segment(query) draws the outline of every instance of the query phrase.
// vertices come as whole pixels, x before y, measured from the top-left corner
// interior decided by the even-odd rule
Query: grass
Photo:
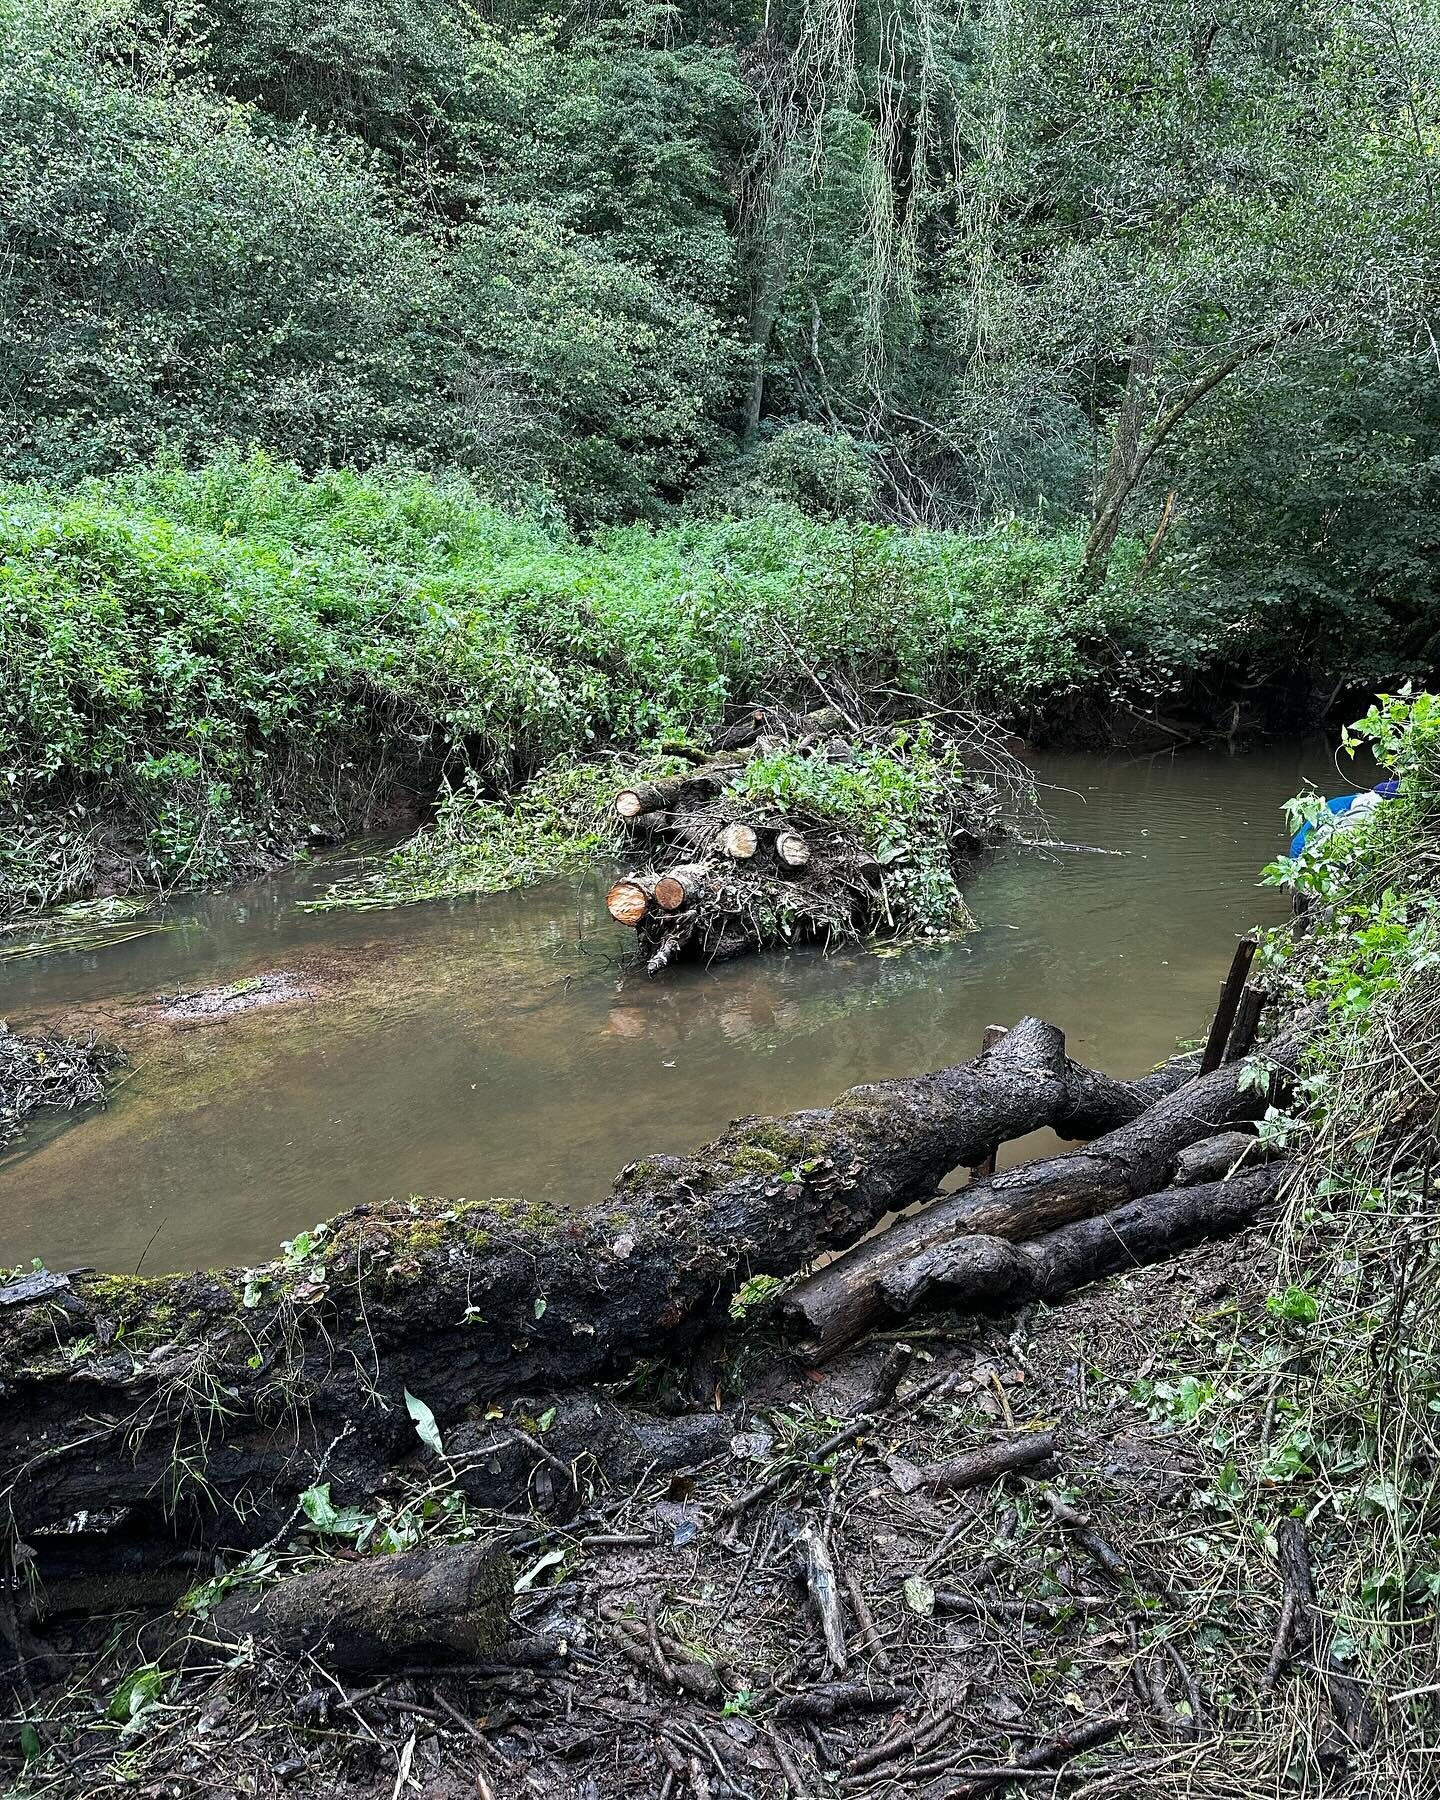
[[[259,871],[288,856],[312,823],[351,832],[376,819],[396,789],[463,794],[467,808],[503,800],[540,770],[715,725],[730,701],[812,694],[811,674],[1014,713],[1056,706],[1164,653],[1160,602],[1131,588],[1123,549],[1111,585],[1092,591],[1078,582],[1079,538],[1008,521],[976,536],[902,531],[778,511],[755,520],[616,530],[588,543],[495,509],[462,483],[402,475],[329,474],[310,480],[259,455],[220,460],[193,474],[163,467],[59,492],[31,486],[0,489],[0,917],[110,888],[191,885]]]

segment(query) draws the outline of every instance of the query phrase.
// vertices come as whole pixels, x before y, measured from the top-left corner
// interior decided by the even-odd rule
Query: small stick
[[[820,1623],[831,1665],[841,1675],[848,1669],[848,1655],[844,1625],[840,1604],[837,1574],[830,1548],[821,1532],[812,1524],[807,1524],[800,1535],[807,1586]]]
[[[1099,1719],[1078,1728],[1071,1734],[1038,1744],[1010,1764],[968,1771],[965,1779],[945,1792],[942,1800],[974,1800],[1006,1781],[1032,1779],[1117,1736],[1125,1727],[1127,1720],[1123,1714]]]
[[[1025,1434],[1010,1440],[988,1445],[984,1448],[923,1471],[921,1485],[928,1489],[954,1491],[989,1483],[1004,1475],[1050,1461],[1056,1453],[1055,1433],[1046,1431]]]
[[[1093,1530],[1088,1517],[1048,1488],[1043,1496],[1056,1522],[1075,1536],[1076,1540],[1106,1572],[1119,1579],[1125,1579],[1128,1575],[1127,1565],[1119,1553]]]
[[[891,1660],[878,1631],[874,1617],[860,1583],[847,1564],[843,1570],[844,1585],[860,1635],[856,1647],[857,1651],[867,1652],[874,1663],[882,1672],[889,1672]]]
[[[1287,1657],[1299,1605],[1299,1597],[1294,1589],[1287,1587],[1281,1611],[1279,1623],[1272,1646],[1271,1653],[1259,1685],[1260,1695],[1268,1694],[1276,1685]]]
[[[808,1792],[804,1777],[794,1759],[790,1754],[780,1735],[773,1727],[767,1728],[767,1736],[790,1794],[794,1800],[807,1800]]]
[[[662,1678],[667,1686],[675,1686],[675,1678],[659,1641],[657,1618],[658,1598],[652,1594],[646,1612],[645,1619],[648,1642]]]

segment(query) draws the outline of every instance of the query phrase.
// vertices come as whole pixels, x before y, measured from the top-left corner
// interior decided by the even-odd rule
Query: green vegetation
[[[1220,1363],[1195,1372],[1193,1335],[1155,1390],[1210,1446],[1217,1466],[1210,1501],[1232,1529],[1216,1533],[1235,1567],[1222,1576],[1227,1593],[1249,1589],[1246,1561],[1273,1544],[1277,1522],[1288,1515],[1305,1521],[1332,1665],[1387,1707],[1368,1772],[1377,1792],[1418,1793],[1413,1752],[1432,1726],[1433,1623],[1440,1586],[1440,1438],[1440,1336],[1433,1296],[1440,1265],[1433,1180],[1440,1135],[1435,1099],[1440,1079],[1440,695],[1384,698],[1348,736],[1351,747],[1368,746],[1400,778],[1401,792],[1358,828],[1313,839],[1300,859],[1276,865],[1274,876],[1292,882],[1310,906],[1305,931],[1273,934],[1265,958],[1284,1002],[1310,1010],[1316,1022],[1300,1093],[1291,1112],[1267,1119],[1264,1132],[1294,1158],[1277,1236],[1279,1264],[1268,1303],[1244,1315],[1237,1340],[1216,1347]],[[1291,1781],[1332,1753],[1300,1683],[1271,1696],[1276,1729],[1266,1752]]]
[[[452,790],[436,840],[466,857],[463,827],[496,823],[483,809],[550,764],[718,722],[726,700],[807,689],[806,668],[940,698],[1039,708],[1112,679],[1121,662],[1147,656],[1162,630],[1154,610],[1120,582],[1077,594],[1078,538],[1008,524],[972,538],[806,518],[786,510],[749,522],[618,529],[589,544],[499,511],[458,480],[331,474],[312,480],[258,457],[218,461],[194,476],[167,468],[90,485],[71,497],[20,487],[0,493],[0,755],[0,905],[15,911],[82,894],[102,881],[179,884],[265,867],[287,853],[309,822],[361,824],[399,787]],[[522,808],[523,839],[479,852],[473,885],[551,845],[560,813],[569,832],[595,778],[560,775]]]
[[[303,468],[412,466],[460,474],[506,507],[580,528],[798,507],[804,514],[972,532],[1015,515],[1053,527],[1066,573],[1100,583],[1119,559],[1184,627],[1141,637],[1126,692],[1189,701],[1203,718],[1265,683],[1306,707],[1344,680],[1372,685],[1435,660],[1440,465],[1433,333],[1440,237],[1435,181],[1440,22],[1420,0],[1250,0],[1218,11],[1209,0],[1096,24],[1086,0],[846,1],[607,0],[579,9],[503,0],[476,9],[434,0],[65,0],[0,0],[0,368],[0,478],[61,488],[170,454],[189,467],[251,442]],[[991,658],[1002,700],[1036,685],[1004,631]]]

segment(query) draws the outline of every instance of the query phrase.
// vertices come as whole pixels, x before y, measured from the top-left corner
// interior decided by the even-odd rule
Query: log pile
[[[676,775],[638,783],[617,793],[612,808],[636,861],[609,889],[606,906],[613,919],[636,932],[638,949],[649,976],[658,976],[683,957],[712,963],[779,942],[820,941],[828,946],[884,929],[903,930],[887,891],[887,870],[904,856],[879,857],[854,824],[813,810],[781,809],[745,798],[735,785],[751,758],[787,751],[806,759],[840,762],[850,759],[864,738],[832,707],[801,716],[755,708],[718,736],[713,752]],[[966,870],[999,836],[998,806],[978,784],[966,784],[946,798],[951,817],[946,846],[954,872]]]

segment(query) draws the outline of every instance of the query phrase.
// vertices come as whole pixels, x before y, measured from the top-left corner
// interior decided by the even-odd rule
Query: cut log
[[[72,1274],[70,1291],[0,1311],[0,1462],[8,1520],[45,1563],[48,1546],[72,1542],[78,1516],[114,1518],[128,1543],[256,1546],[287,1526],[299,1490],[331,1481],[338,1505],[373,1491],[392,1462],[417,1446],[404,1393],[421,1394],[446,1432],[477,1402],[565,1388],[659,1353],[675,1353],[720,1319],[738,1282],[754,1274],[788,1275],[930,1193],[949,1169],[975,1161],[990,1143],[1049,1125],[1069,1136],[1090,1135],[1137,1116],[1176,1076],[1118,1083],[1067,1061],[1057,1029],[1027,1018],[983,1057],[932,1074],[856,1087],[830,1106],[781,1118],[741,1120],[691,1156],[657,1155],[623,1170],[606,1202],[581,1212],[555,1211],[517,1201],[394,1200],[360,1207],[330,1223],[319,1246],[323,1275],[281,1261],[254,1269],[138,1280]],[[193,1401],[197,1368],[224,1393],[225,1429]]]
[[[778,834],[776,840],[776,855],[780,863],[787,869],[796,870],[806,867],[810,863],[812,852],[808,841],[798,833],[786,830]]]
[[[1021,1165],[948,1195],[839,1258],[791,1290],[780,1303],[781,1314],[805,1355],[817,1361],[854,1337],[887,1307],[882,1285],[889,1273],[961,1238],[981,1234],[1013,1242],[1037,1237],[1066,1223],[1108,1212],[1132,1199],[1168,1186],[1179,1152],[1230,1123],[1258,1117],[1270,1100],[1265,1085],[1241,1084],[1241,1064],[1231,1064],[1185,1083],[1138,1118],[1099,1138],[1086,1149]],[[1298,1045],[1289,1040],[1270,1051],[1280,1069],[1291,1069]]]
[[[286,1580],[261,1592],[232,1595],[212,1615],[208,1632],[230,1642],[251,1638],[288,1656],[314,1655],[323,1667],[365,1669],[418,1662],[468,1660],[496,1651],[507,1637],[516,1572],[507,1553],[489,1545],[430,1545],[397,1555],[336,1563]]]
[[[1281,1182],[1282,1165],[1271,1164],[1219,1181],[1174,1188],[1136,1199],[1098,1217],[1076,1221],[1028,1242],[1014,1243],[993,1235],[964,1236],[939,1245],[886,1271],[879,1284],[885,1306],[906,1314],[935,1289],[956,1307],[986,1307],[1035,1298],[1051,1300],[1106,1274],[1159,1261],[1203,1239],[1225,1235],[1253,1221]]]
[[[702,890],[710,868],[706,862],[693,862],[676,866],[659,877],[654,884],[654,897],[657,907],[668,913],[677,912],[696,898]]]
[[[747,758],[740,755],[709,762],[680,774],[638,784],[617,794],[614,804],[615,813],[623,820],[630,821],[643,814],[668,810],[680,803],[700,801],[716,796]]]
[[[682,822],[683,815],[669,811],[640,813],[629,821],[632,834],[637,837],[653,838],[665,836],[675,831]]]
[[[616,881],[610,888],[606,897],[607,912],[618,922],[633,928],[639,925],[649,910],[655,887],[654,877],[627,876]]]
[[[738,821],[726,827],[722,833],[719,842],[722,853],[734,860],[749,860],[756,855],[759,844],[758,834],[753,826]]]

